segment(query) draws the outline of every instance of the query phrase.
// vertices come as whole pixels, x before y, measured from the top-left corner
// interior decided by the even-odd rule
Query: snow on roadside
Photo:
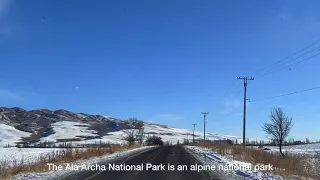
[[[250,163],[238,161],[236,161],[220,155],[213,151],[213,150],[201,147],[191,146],[186,146],[188,149],[192,151],[194,155],[197,155],[203,157],[200,159],[203,164],[210,164],[219,167],[215,167],[218,169],[220,167],[228,167],[227,171],[224,172],[229,172],[240,177],[241,179],[252,180],[258,180],[262,179],[267,180],[283,180],[285,179],[279,176],[275,176],[265,172],[259,171],[254,170],[254,166]]]
[[[145,146],[147,147],[142,147],[134,149],[126,150],[119,151],[114,153],[105,155],[100,157],[96,157],[84,160],[80,160],[72,163],[72,164],[77,165],[81,165],[85,164],[88,165],[97,164],[103,161],[110,161],[115,159],[121,157],[129,156],[133,154],[137,154],[138,152],[146,150],[151,148],[155,148],[152,146]],[[46,180],[54,178],[58,178],[64,175],[74,173],[74,171],[69,170],[67,171],[51,171],[40,173],[35,173],[19,174],[15,176],[12,180]]]

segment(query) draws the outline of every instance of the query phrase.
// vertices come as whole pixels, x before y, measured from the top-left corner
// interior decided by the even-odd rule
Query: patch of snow
[[[79,135],[80,136],[98,136],[96,135],[95,135],[96,131],[94,130],[88,130],[88,124],[75,122],[67,121],[60,121],[62,122],[57,122],[52,124],[53,129],[55,133],[48,136],[40,139],[40,142],[48,141],[52,142],[56,142],[58,138],[59,139],[68,139],[79,138]],[[80,138],[81,139],[83,139],[84,138]]]
[[[20,142],[22,137],[28,137],[32,134],[27,132],[21,131],[17,129],[12,126],[7,125],[5,124],[1,124],[0,122],[0,147],[3,147],[9,144],[9,145],[14,146],[16,142]]]
[[[80,118],[84,119],[84,118],[88,117],[80,113],[75,114]]]
[[[319,155],[320,157],[320,143],[316,143],[312,144],[306,144],[298,145],[284,146],[282,147],[283,153],[294,154],[302,154],[315,155]],[[269,148],[271,152],[279,152],[279,147],[277,146],[265,146],[265,148]],[[255,148],[257,148],[256,146]]]

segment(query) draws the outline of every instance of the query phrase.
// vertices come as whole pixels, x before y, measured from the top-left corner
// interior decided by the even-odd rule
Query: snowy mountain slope
[[[144,132],[151,135],[153,134],[158,135],[162,137],[164,141],[168,141],[174,144],[175,144],[178,139],[181,143],[185,139],[193,140],[192,139],[193,130],[184,129],[180,128],[168,127],[161,126],[149,123],[145,123],[144,126]],[[206,139],[210,140],[229,139],[231,140],[240,139],[240,137],[225,135],[220,135],[212,133],[206,133]],[[195,136],[195,139],[203,139],[203,132],[196,131],[194,132]]]
[[[29,111],[19,108],[10,108],[0,107],[0,124],[12,127],[17,130],[30,133],[28,136],[11,135],[16,137],[15,142],[23,144],[32,144],[45,141],[69,142],[70,141],[89,140],[95,138],[100,138],[111,132],[121,131],[122,129],[139,128],[143,126],[143,122],[134,119],[130,120],[121,120],[111,117],[107,117],[99,115],[93,115],[81,113],[75,113],[65,110],[58,110],[54,111],[46,109],[34,110]],[[1,138],[3,142],[9,141],[9,138],[5,138],[3,134]]]
[[[59,143],[60,142],[65,142],[60,139],[68,140],[66,142],[70,142],[75,145],[100,143],[101,142],[106,143],[121,144],[126,143],[124,139],[129,132],[133,130],[133,131],[137,132],[137,129],[125,129],[118,131],[110,132],[105,135],[101,137],[97,136],[96,131],[88,129],[90,125],[85,123],[80,123],[68,121],[62,121],[51,124],[53,128],[54,133],[46,137],[39,138],[41,143],[46,141]],[[176,144],[178,140],[181,144],[187,137],[191,142],[192,136],[192,132],[191,130],[168,127],[148,123],[144,123],[143,129],[144,127],[145,138],[154,135],[162,137],[163,141]],[[0,124],[0,127],[6,127],[6,129],[10,129],[15,130],[8,133],[10,137],[8,135],[4,136],[3,133],[0,133],[0,137],[4,143],[9,143],[14,146],[14,142],[20,142],[22,137],[26,137],[32,134],[20,131],[11,126]],[[230,136],[220,136],[215,134],[207,133],[207,138],[211,140],[224,139]],[[195,131],[195,139],[201,139],[204,133]],[[90,139],[86,139],[85,137],[91,137]]]
[[[186,139],[192,140],[192,130],[170,127],[141,121],[136,119],[122,120],[108,116],[84,114],[85,113],[75,113],[64,110],[51,111],[51,110],[44,109],[28,111],[20,108],[0,108],[0,138],[3,146],[8,143],[12,145],[19,143],[20,144],[33,144],[46,141],[58,143],[67,142],[71,142],[75,144],[83,144],[98,143],[102,142],[107,143],[125,143],[124,138],[128,133],[129,131],[143,128],[144,130],[145,137],[156,135],[162,137],[163,141],[175,144],[179,141],[181,143]],[[236,136],[213,134],[215,133],[206,133],[206,138],[209,140],[228,139],[233,140],[238,139],[238,142],[241,142],[241,138]],[[195,139],[203,139],[203,133],[196,131],[195,134]]]
[[[21,138],[30,136],[32,134],[27,132],[21,131],[11,126],[4,124],[0,124],[0,147],[3,147],[8,145],[14,145],[16,141],[17,142],[21,141]]]
[[[181,143],[186,139],[192,140],[192,130],[190,130],[179,128],[170,127],[144,122],[143,128],[144,130],[144,138],[155,135],[162,138],[164,142],[168,142],[174,144],[178,141]],[[111,132],[101,137],[96,137],[88,140],[70,141],[74,144],[91,144],[103,142],[104,143],[114,143],[121,144],[126,142],[124,139],[130,131],[135,131],[137,134],[138,130],[136,129],[124,129],[119,131]],[[89,130],[81,129],[75,125],[72,128],[72,123],[66,122],[59,124],[67,124],[70,126],[66,129],[72,129],[75,133],[69,133],[67,137],[64,138],[75,139],[80,136],[76,134],[80,134],[85,132]],[[226,139],[228,138],[232,140],[239,139],[239,137],[233,136],[219,135],[210,133],[206,133],[207,139],[211,140]],[[203,139],[203,133],[201,132],[195,131],[195,139]],[[54,141],[57,136],[54,134],[42,139],[43,140],[49,140]],[[63,134],[64,131],[58,131],[57,134]],[[89,136],[93,136],[96,134],[87,134],[85,135]],[[60,127],[53,130],[56,130],[64,129]],[[76,128],[79,128],[77,132]]]
[[[56,122],[51,125],[53,127],[53,131],[56,133],[50,135],[46,137],[43,137],[39,140],[42,142],[46,141],[55,142],[58,140],[65,139],[80,139],[82,140],[86,138],[80,138],[82,137],[88,137],[92,136],[93,137],[97,137],[96,132],[95,130],[90,130],[88,129],[89,125],[85,123],[81,123],[69,121],[62,121],[60,122]]]

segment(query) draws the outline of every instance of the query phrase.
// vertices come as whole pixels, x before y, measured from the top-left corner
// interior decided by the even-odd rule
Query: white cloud
[[[22,100],[22,99],[18,94],[8,90],[4,89],[0,89],[0,99],[11,99],[18,100]]]

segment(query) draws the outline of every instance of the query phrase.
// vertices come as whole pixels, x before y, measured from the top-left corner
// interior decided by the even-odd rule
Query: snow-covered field
[[[260,179],[271,180],[280,180],[285,179],[279,176],[274,176],[268,173],[261,171],[255,169],[255,166],[249,163],[234,160],[229,157],[223,156],[220,155],[213,151],[212,150],[200,147],[191,146],[187,146],[188,149],[191,150],[194,155],[199,160],[204,164],[207,164],[212,165],[216,167],[216,169],[220,169],[217,167],[230,167],[223,169],[221,173],[220,171],[221,178],[226,179],[237,179],[256,180]],[[219,175],[219,171],[215,170],[217,171],[212,171],[212,173],[218,173],[218,174],[214,174],[219,176]]]
[[[300,154],[315,155],[319,157],[320,157],[320,143],[316,143],[312,144],[304,144],[300,145],[284,146],[282,148],[284,153],[293,154]],[[277,146],[265,146],[265,148],[269,148],[271,151],[272,152],[277,152],[279,151],[279,147]],[[255,148],[257,148],[256,146]]]
[[[0,164],[3,163],[7,164],[20,163],[28,164],[29,163],[35,162],[41,157],[53,152],[61,151],[63,149],[55,148],[18,148],[12,147],[14,148],[0,148]]]
[[[317,143],[313,144],[308,144],[300,145],[284,146],[283,149],[284,152],[292,153],[297,154],[302,154],[319,155],[320,157],[320,143]],[[267,147],[273,151],[279,151],[279,147],[275,146],[269,146]]]

